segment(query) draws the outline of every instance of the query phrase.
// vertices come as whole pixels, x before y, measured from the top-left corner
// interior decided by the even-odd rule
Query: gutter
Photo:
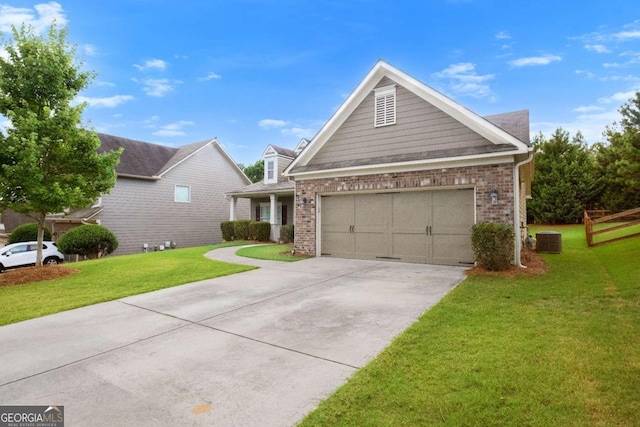
[[[519,171],[519,167],[532,161],[534,156],[534,152],[530,150],[528,158],[520,162],[515,164],[514,169],[514,229],[515,233],[514,256],[514,266],[521,268],[525,268],[527,267],[521,264],[521,229],[520,225],[521,223],[519,215],[520,194]]]

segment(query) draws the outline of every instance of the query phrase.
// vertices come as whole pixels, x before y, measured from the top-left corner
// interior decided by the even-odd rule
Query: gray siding
[[[209,145],[170,171],[157,181],[123,178],[119,178],[111,193],[103,196],[103,209],[98,218],[101,224],[115,233],[119,241],[119,247],[115,254],[124,254],[140,252],[143,243],[147,243],[152,247],[167,241],[176,241],[178,247],[189,247],[206,245],[221,242],[220,222],[229,219],[229,202],[224,198],[224,193],[247,184],[235,168],[233,168],[215,145]],[[175,185],[190,185],[191,203],[178,203],[174,201]],[[249,200],[239,199],[237,205],[238,217],[248,216]]]
[[[292,159],[282,156],[278,156],[278,160],[277,181],[279,182],[288,180],[288,178],[282,175],[284,171],[289,165],[292,161]]]
[[[396,124],[375,128],[374,123],[374,91],[370,93],[331,137],[309,163],[309,165],[349,161],[365,158],[375,158],[394,155],[401,155],[448,150],[467,149],[471,147],[496,147],[492,143],[440,110],[398,84],[396,95]],[[395,83],[385,76],[377,86],[385,86]]]

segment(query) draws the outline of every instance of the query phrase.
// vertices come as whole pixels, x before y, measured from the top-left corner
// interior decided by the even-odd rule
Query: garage
[[[379,259],[418,263],[453,265],[465,265],[474,264],[470,240],[471,228],[475,221],[473,188],[463,189],[403,192],[368,193],[343,195],[325,195],[320,197],[320,255],[344,258]]]

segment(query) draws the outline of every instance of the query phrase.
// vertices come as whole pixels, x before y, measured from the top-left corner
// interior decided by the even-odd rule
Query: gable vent
[[[383,87],[374,90],[375,94],[375,127],[391,125],[396,124],[396,85],[392,85]]]

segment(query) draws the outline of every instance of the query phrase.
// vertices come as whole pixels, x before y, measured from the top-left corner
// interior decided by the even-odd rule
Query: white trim
[[[174,189],[174,202],[177,203],[190,203],[191,201],[191,185],[175,184]],[[188,198],[186,201],[182,200],[177,200],[177,193],[178,187],[182,188],[186,188],[188,189],[188,193],[187,194]]]
[[[422,170],[447,169],[451,168],[475,166],[510,163],[514,163],[514,153],[508,154],[502,153],[503,155],[498,157],[494,153],[485,155],[487,157],[473,157],[469,156],[454,158],[441,159],[382,164],[324,170],[301,172],[296,174],[296,181],[301,181],[311,179],[332,178],[348,176],[356,176],[386,173],[408,172]]]
[[[279,224],[274,224],[277,225],[282,225],[282,207],[283,203],[277,200],[276,205],[277,203],[276,220],[278,219],[278,212],[279,214],[279,220],[280,218]],[[270,201],[268,202],[259,202],[258,205],[260,209],[260,221],[262,221],[262,208],[265,207],[271,207],[271,203]],[[265,222],[270,222],[270,219],[269,220]]]
[[[273,149],[272,145],[268,145],[262,155],[263,159],[265,157],[278,155],[278,154],[274,148]]]
[[[291,174],[291,170],[298,166],[307,164],[368,95],[380,81],[385,76],[436,107],[487,139],[494,144],[511,144],[519,153],[527,153],[533,150],[528,145],[492,123],[456,102],[380,59],[328,121],[323,126],[306,148],[284,171],[284,176],[298,176],[299,173]],[[501,152],[493,155],[501,156]]]

